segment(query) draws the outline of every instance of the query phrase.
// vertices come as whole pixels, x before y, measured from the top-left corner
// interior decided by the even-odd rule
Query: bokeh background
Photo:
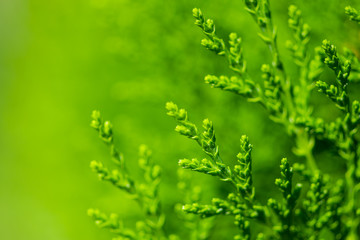
[[[192,142],[174,132],[175,121],[166,116],[164,106],[166,101],[173,101],[188,110],[192,120],[200,124],[202,119],[207,117],[213,120],[222,154],[229,165],[234,163],[241,135],[247,133],[254,146],[254,183],[261,198],[267,197],[274,188],[273,181],[278,174],[279,159],[286,156],[293,161],[302,161],[290,153],[293,143],[283,128],[268,120],[266,112],[259,106],[248,103],[237,96],[211,88],[202,82],[206,74],[229,74],[226,62],[200,46],[201,32],[193,23],[191,11],[193,7],[200,7],[207,17],[214,18],[219,35],[225,37],[234,30],[243,38],[245,53],[251,75],[258,79],[261,64],[269,61],[270,57],[265,46],[257,36],[257,27],[244,9],[242,0],[184,0],[180,1],[138,0],[51,0],[1,0],[0,5],[0,238],[8,240],[28,239],[45,240],[111,239],[111,234],[96,227],[86,214],[88,207],[100,208],[106,212],[118,212],[129,226],[142,215],[137,206],[125,194],[105,183],[99,181],[89,167],[90,160],[102,160],[111,167],[108,150],[89,126],[91,110],[99,109],[105,118],[113,122],[117,146],[123,152],[133,174],[139,176],[137,165],[137,148],[143,142],[153,149],[154,160],[163,167],[163,180],[161,194],[165,211],[169,214],[166,225],[168,232],[182,231],[173,212],[174,204],[182,200],[176,189],[177,159],[203,156],[199,148]],[[318,0],[314,1],[277,0],[272,2],[274,21],[278,28],[281,54],[292,77],[298,76],[295,66],[291,61],[283,43],[291,37],[287,24],[287,7],[294,2],[302,9],[305,20],[312,28],[311,47],[318,46],[325,37],[331,40],[341,49],[344,45],[359,53],[359,27],[347,20],[343,10],[347,3],[359,8],[359,1]],[[212,196],[225,196],[230,187],[206,176],[194,173],[194,182],[204,186],[203,202],[209,202]],[[313,100],[317,114],[330,119],[339,113],[327,99],[314,93]],[[227,239],[223,233],[235,231],[231,221],[222,218],[215,227],[212,239]],[[319,149],[317,154],[318,158],[337,159]],[[321,162],[320,166],[335,174],[337,169]],[[331,72],[326,72],[324,79],[332,78]]]

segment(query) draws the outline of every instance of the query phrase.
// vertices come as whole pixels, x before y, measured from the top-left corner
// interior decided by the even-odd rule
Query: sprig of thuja
[[[275,200],[269,200],[270,207],[280,219],[280,225],[272,227],[281,239],[299,238],[304,239],[318,239],[322,230],[328,228],[334,235],[335,239],[359,239],[360,209],[359,203],[360,181],[360,169],[359,146],[356,134],[358,129],[360,114],[360,103],[356,100],[350,100],[348,89],[350,83],[359,81],[359,60],[349,49],[345,49],[343,55],[339,54],[335,46],[327,40],[323,41],[322,46],[315,49],[313,57],[309,54],[308,45],[310,38],[310,26],[304,22],[299,9],[293,5],[289,7],[289,26],[293,33],[293,39],[285,43],[299,70],[298,79],[292,79],[287,75],[277,47],[277,31],[272,22],[269,0],[244,0],[246,9],[260,28],[259,36],[268,46],[272,59],[271,64],[265,64],[261,67],[263,84],[251,78],[246,68],[246,62],[243,57],[242,40],[234,33],[230,34],[228,44],[216,34],[214,22],[210,19],[206,19],[200,9],[194,9],[195,24],[201,28],[206,37],[201,42],[203,46],[221,56],[225,56],[228,60],[230,69],[234,71],[234,76],[218,76],[207,75],[204,81],[213,87],[233,92],[246,98],[251,102],[257,102],[264,106],[269,112],[271,119],[284,125],[289,135],[295,138],[296,145],[294,149],[295,155],[306,157],[306,165],[297,164],[296,168],[310,186],[306,198],[293,215],[295,204],[288,193],[285,197],[285,202],[281,206]],[[347,169],[341,184],[327,180],[328,176],[320,172],[312,152],[317,138],[330,140],[338,150],[339,156],[345,160]],[[332,122],[325,123],[323,119],[313,117],[309,99],[314,88],[323,93],[343,112],[343,116]],[[221,180],[234,182],[233,172],[223,165],[222,161],[218,164],[218,157],[212,160],[203,159],[203,161],[193,160],[180,161],[180,166],[220,177]],[[208,206],[190,208],[192,212],[203,216],[219,214],[230,214],[233,210],[226,204],[222,207],[216,202]],[[187,136],[198,141],[199,145],[205,148],[202,143],[203,135],[197,132],[197,128],[186,119],[182,119],[175,114],[177,107],[171,107],[171,102],[167,107],[170,115],[175,117],[179,122],[180,128],[185,128],[189,125],[196,129],[192,134]],[[336,79],[335,86],[319,80],[325,66],[334,71]],[[359,13],[353,7],[347,7],[346,12],[353,21],[359,22]],[[244,222],[242,230],[244,239],[249,239],[248,222]],[[285,161],[281,163],[282,175],[291,172]],[[288,191],[280,179],[277,183],[283,193]],[[250,198],[242,192],[241,195],[247,207],[252,207],[247,202]],[[294,192],[295,197],[299,194],[300,185],[296,185]],[[300,226],[304,224],[300,232],[296,226]],[[267,208],[262,208],[266,217]],[[239,194],[242,188],[237,188]],[[220,213],[215,209],[221,209]]]
[[[114,144],[114,138],[112,128],[112,124],[108,121],[103,121],[98,111],[93,111],[91,125],[99,134],[100,139],[110,148],[110,154],[112,159],[116,166],[113,170],[108,169],[102,162],[92,161],[90,166],[94,172],[98,175],[100,180],[108,182],[131,196],[140,206],[144,213],[144,220],[137,221],[135,229],[125,228],[123,223],[119,218],[117,214],[113,214],[107,215],[101,212],[97,209],[89,209],[88,214],[94,219],[96,224],[100,227],[109,229],[119,237],[113,239],[153,239],[164,240],[169,239],[174,240],[178,238],[174,235],[166,236],[163,229],[165,216],[161,209],[159,197],[159,186],[161,174],[161,170],[160,166],[155,164],[151,158],[152,152],[146,145],[141,145],[139,149],[139,168],[143,170],[144,182],[134,180],[128,172],[123,155],[117,149]]]

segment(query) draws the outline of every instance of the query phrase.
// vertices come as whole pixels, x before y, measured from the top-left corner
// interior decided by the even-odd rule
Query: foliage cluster
[[[230,69],[234,75],[230,76],[207,75],[204,81],[212,87],[237,94],[251,102],[260,104],[267,110],[271,120],[284,126],[289,136],[295,140],[294,153],[300,158],[296,164],[284,157],[280,162],[280,177],[274,181],[282,195],[282,200],[270,195],[266,204],[257,199],[253,182],[252,147],[247,136],[243,135],[240,139],[240,150],[236,157],[237,163],[233,166],[223,160],[218,146],[212,121],[205,119],[202,124],[203,131],[194,123],[190,121],[187,111],[170,102],[166,104],[167,114],[177,121],[175,131],[195,141],[207,156],[201,160],[197,158],[179,160],[179,167],[213,176],[233,186],[233,191],[229,193],[226,199],[215,198],[208,204],[200,203],[200,187],[194,187],[183,171],[179,173],[181,180],[179,186],[184,192],[185,203],[179,212],[180,218],[188,228],[191,239],[207,239],[212,226],[211,217],[219,215],[231,216],[239,231],[233,239],[319,239],[323,238],[342,239],[359,239],[360,233],[360,148],[357,134],[360,121],[360,102],[350,98],[349,87],[360,80],[360,63],[355,53],[346,48],[341,54],[330,41],[324,40],[313,52],[309,51],[310,26],[303,21],[301,10],[292,4],[288,11],[289,17],[288,24],[293,36],[286,44],[294,63],[298,68],[298,78],[294,79],[289,76],[278,49],[278,34],[271,15],[269,0],[245,0],[246,9],[259,28],[259,36],[268,48],[271,55],[271,63],[261,65],[262,82],[256,81],[247,70],[247,63],[244,57],[241,38],[235,33],[230,33],[228,42],[217,34],[213,20],[205,18],[200,8],[192,10],[196,25],[200,27],[206,37],[200,42],[203,46],[218,55],[226,58]],[[101,179],[128,193],[140,206],[144,213],[144,220],[138,221],[135,230],[126,228],[116,214],[107,215],[96,209],[90,209],[88,213],[100,227],[108,228],[118,236],[114,239],[179,239],[176,234],[169,234],[164,231],[165,214],[162,212],[159,197],[160,167],[151,160],[151,151],[145,146],[140,147],[139,167],[144,171],[144,182],[134,179],[128,171],[123,157],[114,145],[112,127],[110,121],[103,121],[99,112],[93,111],[91,126],[97,130],[101,139],[109,146],[112,159],[117,166],[116,170],[110,170],[100,162],[92,161],[91,167]],[[343,162],[346,167],[343,177],[335,179],[319,169],[314,152],[315,144],[321,141],[329,142]],[[315,90],[324,94],[342,112],[342,116],[333,121],[328,122],[320,117],[315,116],[311,102],[311,93]],[[360,15],[356,9],[348,7],[344,10],[351,20],[360,23]],[[326,68],[334,72],[335,82],[319,80]],[[196,215],[210,220],[198,219]],[[262,227],[252,228],[258,224]]]

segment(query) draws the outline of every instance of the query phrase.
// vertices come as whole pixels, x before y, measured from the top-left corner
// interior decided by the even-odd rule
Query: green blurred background
[[[175,189],[177,162],[179,158],[203,157],[199,148],[192,142],[180,136],[173,131],[175,124],[165,113],[164,106],[166,101],[173,101],[188,110],[191,118],[200,125],[202,118],[208,117],[213,120],[222,154],[229,165],[235,161],[240,136],[246,132],[255,147],[254,156],[255,185],[260,198],[264,198],[272,190],[280,159],[285,156],[295,161],[302,161],[291,154],[292,140],[286,134],[284,129],[268,120],[266,112],[259,106],[251,104],[234,95],[213,89],[203,83],[203,77],[207,74],[229,74],[225,60],[212,54],[200,46],[201,32],[193,23],[191,13],[192,7],[200,7],[207,16],[215,20],[219,34],[225,37],[233,30],[243,37],[245,53],[250,72],[254,78],[259,78],[259,69],[262,63],[269,61],[269,53],[257,36],[257,28],[239,0],[193,0],[171,1],[149,0],[51,0],[1,0],[0,5],[0,234],[1,239],[73,240],[78,239],[111,239],[111,233],[96,228],[86,214],[88,207],[100,208],[106,212],[119,212],[130,226],[141,214],[137,206],[122,193],[105,183],[100,182],[88,167],[91,160],[103,160],[107,165],[111,165],[107,149],[89,126],[90,114],[93,109],[99,109],[105,118],[113,122],[117,145],[125,155],[131,171],[135,176],[139,175],[136,165],[138,145],[144,143],[153,149],[154,158],[164,169],[161,191],[165,211],[169,213],[167,231],[179,231],[176,218],[172,212],[174,204],[182,201]],[[345,46],[359,52],[359,28],[345,18],[343,8],[350,3],[356,8],[360,5],[358,1],[319,0],[313,1],[294,1],[277,0],[272,2],[274,20],[279,29],[280,51],[292,76],[296,78],[297,72],[283,44],[291,36],[287,24],[287,7],[294,2],[302,9],[305,20],[313,28],[311,47],[318,46],[325,37],[341,47]],[[205,186],[204,202],[209,202],[211,196],[224,196],[229,187],[208,177],[194,173],[194,181]],[[325,97],[314,94],[316,113],[329,119],[339,113]],[[218,221],[213,239],[225,239],[221,233],[234,230],[231,221]],[[330,173],[336,173],[336,169],[327,166]],[[322,155],[321,148],[317,154]]]

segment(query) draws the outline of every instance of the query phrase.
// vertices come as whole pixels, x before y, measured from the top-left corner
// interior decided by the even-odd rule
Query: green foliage
[[[347,6],[345,9],[346,14],[349,16],[350,20],[354,21],[358,23],[360,23],[360,13],[354,8],[350,6]]]
[[[185,203],[181,208],[183,213],[179,213],[180,218],[190,231],[190,239],[207,239],[212,226],[212,220],[205,221],[194,218],[197,214],[200,218],[211,219],[219,215],[230,216],[238,230],[233,239],[339,239],[358,240],[360,235],[360,166],[359,146],[357,133],[360,121],[360,103],[356,100],[350,100],[349,86],[358,81],[359,61],[354,53],[346,49],[342,55],[330,41],[324,40],[321,48],[315,48],[312,54],[309,50],[310,28],[303,20],[301,11],[295,6],[290,6],[288,12],[289,18],[288,23],[293,39],[288,41],[286,45],[299,74],[288,74],[287,69],[280,55],[277,39],[277,29],[273,24],[269,0],[245,0],[245,8],[260,29],[258,35],[267,47],[271,56],[271,62],[261,65],[262,81],[255,80],[248,73],[241,40],[236,33],[230,33],[228,42],[221,38],[216,32],[213,20],[205,18],[201,10],[196,8],[193,11],[196,26],[200,27],[206,38],[200,44],[217,55],[225,57],[234,76],[222,76],[206,75],[205,82],[215,88],[235,93],[245,98],[250,102],[258,103],[268,111],[270,119],[283,126],[295,144],[293,151],[300,163],[290,164],[286,157],[280,161],[280,177],[274,181],[282,195],[282,199],[264,194],[268,200],[266,205],[255,193],[252,153],[252,147],[247,136],[243,135],[240,139],[240,151],[234,166],[220,156],[220,149],[217,143],[213,123],[208,119],[203,120],[201,130],[194,122],[190,121],[187,111],[170,102],[166,104],[167,114],[175,119],[177,123],[175,131],[197,143],[205,154],[205,158],[180,159],[178,165],[183,169],[210,175],[232,186],[225,198],[213,197],[210,203],[204,205],[200,200],[200,188],[195,187],[180,173],[180,188],[185,196]],[[141,147],[139,167],[144,171],[145,184],[141,184],[131,178],[125,166],[124,159],[114,146],[111,124],[107,121],[103,122],[99,113],[94,111],[91,125],[99,132],[99,136],[110,148],[112,158],[119,170],[110,171],[99,162],[92,162],[91,166],[101,179],[107,181],[130,194],[139,203],[145,214],[145,221],[138,222],[136,231],[124,229],[116,214],[106,216],[95,209],[88,212],[100,227],[106,227],[125,239],[176,239],[176,235],[165,235],[164,230],[164,215],[161,211],[158,194],[158,187],[160,179],[160,168],[150,160],[150,151],[145,147]],[[346,167],[342,176],[331,178],[319,168],[314,150],[315,145],[322,141],[329,141]],[[343,114],[335,120],[328,122],[320,117],[314,117],[311,95],[314,89],[328,97]],[[326,66],[335,74],[335,85],[319,80]],[[359,15],[355,9],[347,6],[346,11],[351,20],[358,21]],[[178,213],[180,208],[177,204]]]
[[[301,185],[297,185],[293,193],[291,188],[292,170],[285,158],[281,166],[283,179],[277,179],[276,183],[283,193],[285,204],[281,205],[271,198],[268,205],[274,210],[281,220],[281,225],[273,227],[282,239],[299,238],[301,232],[309,237],[316,239],[325,225],[331,223],[331,215],[335,218],[334,228],[330,227],[336,239],[342,239],[347,235],[354,239],[359,233],[359,218],[356,214],[358,207],[355,203],[358,196],[358,189],[354,190],[354,186],[359,186],[359,178],[356,174],[359,170],[358,143],[355,136],[358,124],[358,101],[354,100],[351,104],[348,92],[349,79],[353,57],[345,56],[340,57],[335,46],[325,39],[322,45],[322,51],[317,50],[315,57],[310,62],[307,51],[307,47],[309,40],[309,26],[303,23],[300,10],[294,6],[289,6],[289,26],[294,32],[294,42],[290,40],[287,44],[295,62],[299,67],[301,73],[298,81],[290,81],[286,74],[277,49],[276,32],[272,24],[268,1],[244,1],[247,9],[261,29],[260,37],[269,47],[272,58],[272,65],[262,65],[264,83],[263,90],[258,92],[265,92],[263,99],[272,119],[281,123],[287,127],[289,134],[295,136],[297,145],[294,151],[297,155],[306,157],[308,168],[314,173],[308,174],[310,181],[310,188],[304,201],[304,212],[308,214],[303,220],[306,226],[312,229],[309,233],[302,231],[291,225],[293,221],[299,222],[292,213],[300,193]],[[340,156],[346,160],[348,169],[345,175],[347,186],[348,197],[344,200],[333,203],[335,197],[328,197],[329,182],[324,180],[317,167],[312,152],[315,139],[330,139],[338,147]],[[320,75],[323,69],[320,59],[335,73],[337,85],[330,85],[320,80],[315,83],[318,90],[328,96],[345,115],[343,119],[339,118],[334,122],[324,124],[323,120],[313,118],[309,102],[309,98],[313,83]],[[336,205],[342,204],[343,208],[348,210],[340,213],[324,209],[328,201]],[[345,10],[352,20],[356,20],[358,14],[355,9],[349,7]],[[340,215],[347,216],[347,220],[341,219]],[[314,124],[306,124],[307,121]],[[226,90],[226,86],[221,88]],[[346,225],[345,230],[342,225]]]
[[[246,72],[245,78],[240,82],[236,76],[230,78],[222,76],[219,78],[211,76],[206,76],[204,81],[215,87],[237,93],[245,97],[252,102],[259,102],[269,111],[271,119],[284,125],[291,136],[295,134],[297,145],[294,152],[298,155],[306,157],[308,164],[313,171],[317,171],[317,167],[312,155],[312,151],[314,144],[314,138],[308,135],[301,126],[297,122],[310,118],[311,110],[309,103],[310,93],[313,87],[313,80],[317,78],[321,73],[323,68],[320,62],[324,57],[322,52],[315,55],[314,59],[310,61],[308,54],[307,47],[309,40],[309,26],[303,22],[300,10],[294,6],[289,6],[289,26],[293,32],[294,41],[288,41],[287,45],[295,62],[298,66],[301,73],[297,82],[290,81],[290,77],[286,74],[278,49],[276,28],[273,26],[268,1],[245,1],[247,11],[249,12],[256,22],[260,29],[259,35],[268,47],[272,58],[272,64],[265,64],[261,67],[263,82],[263,87],[251,79],[243,66],[241,72],[230,64],[230,68],[240,75],[241,79]],[[204,18],[200,10],[194,9],[193,13],[201,13],[201,14],[193,14],[196,20],[195,24],[199,25],[207,35],[203,26],[198,24],[200,18],[204,22]],[[230,36],[230,48],[222,44],[225,53],[230,52],[232,48],[231,44],[232,40]],[[241,63],[246,62],[242,58]],[[209,22],[214,22],[211,20],[205,20]],[[221,38],[219,41],[225,43]]]
[[[275,183],[278,187],[282,193],[283,197],[283,204],[274,199],[270,198],[268,201],[268,205],[276,215],[280,221],[279,224],[274,226],[273,229],[280,235],[281,239],[287,239],[292,238],[299,237],[299,233],[300,229],[296,225],[294,221],[294,210],[302,188],[302,184],[297,184],[293,190],[292,186],[293,170],[290,166],[288,161],[286,158],[282,159],[280,167],[281,171],[281,178],[276,179]]]
[[[131,198],[138,202],[142,209],[145,215],[145,220],[136,222],[136,230],[124,229],[123,224],[115,213],[108,216],[96,209],[89,209],[88,214],[94,219],[96,224],[102,228],[108,228],[120,237],[115,239],[171,239],[175,236],[165,237],[163,229],[165,215],[161,212],[160,202],[158,194],[158,189],[160,181],[161,169],[159,165],[155,165],[151,158],[151,152],[146,145],[141,145],[139,151],[139,167],[143,170],[144,180],[144,184],[138,181],[134,181],[130,176],[127,170],[124,158],[115,147],[111,123],[108,121],[102,121],[99,111],[93,111],[91,125],[99,134],[100,139],[109,146],[112,159],[117,168],[111,171],[104,167],[103,163],[95,161],[91,162],[90,166],[94,172],[98,175],[100,180],[107,181],[116,187],[130,194]]]
[[[335,72],[336,78],[337,86],[332,85],[328,86],[325,82],[321,81],[316,82],[316,86],[318,87],[319,91],[325,93],[330,99],[334,101],[339,108],[344,111],[349,107],[349,99],[347,89],[349,83],[348,79],[350,74],[351,68],[351,64],[349,60],[341,61],[339,57],[335,46],[331,44],[328,40],[324,40],[322,47],[326,55],[326,57],[324,61],[327,66]]]

